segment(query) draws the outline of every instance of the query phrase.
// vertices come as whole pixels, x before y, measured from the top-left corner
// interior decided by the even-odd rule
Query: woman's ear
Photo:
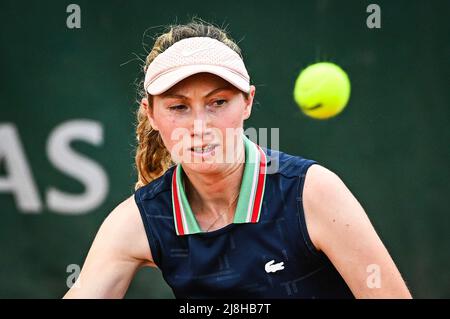
[[[244,116],[244,120],[248,119],[250,117],[253,103],[254,98],[256,90],[255,86],[251,84],[250,89],[250,90],[247,97],[245,97],[245,101]]]
[[[153,115],[153,106],[152,108],[149,104],[148,98],[146,97],[145,97],[141,99],[141,107],[144,109],[151,126],[154,130],[158,130],[158,129],[155,123]]]

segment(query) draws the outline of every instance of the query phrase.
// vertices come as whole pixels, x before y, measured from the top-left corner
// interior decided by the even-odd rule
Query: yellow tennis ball
[[[350,82],[346,73],[338,66],[332,63],[326,62],[320,62],[309,66],[300,73],[295,83],[294,92],[294,98],[300,109],[307,115],[313,118],[320,119],[326,119],[335,116],[341,112],[346,106],[350,96]]]

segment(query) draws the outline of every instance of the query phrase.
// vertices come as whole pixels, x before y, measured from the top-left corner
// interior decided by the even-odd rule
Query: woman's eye
[[[226,104],[227,102],[226,100],[222,99],[220,100],[215,100],[213,103],[214,106],[222,106]]]
[[[170,106],[169,109],[175,111],[182,111],[186,109],[187,107],[184,105],[173,105],[175,106]]]

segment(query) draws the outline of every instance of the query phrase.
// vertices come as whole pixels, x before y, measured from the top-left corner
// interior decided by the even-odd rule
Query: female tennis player
[[[243,134],[243,122],[250,117],[255,93],[238,47],[223,30],[208,24],[194,21],[186,25],[171,26],[168,31],[157,38],[145,64],[144,94],[138,112],[136,165],[139,174],[134,194],[115,208],[101,226],[85,261],[78,282],[66,293],[65,298],[122,298],[136,272],[142,266],[158,267],[177,298],[411,298],[410,294],[398,270],[359,203],[337,175],[314,161],[259,146]]]

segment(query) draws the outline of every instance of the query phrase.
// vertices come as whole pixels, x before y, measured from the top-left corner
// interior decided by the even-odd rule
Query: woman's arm
[[[143,223],[133,196],[131,196],[116,207],[104,221],[97,234],[88,254],[80,274],[78,281],[66,294],[63,298],[123,298],[134,275],[139,268],[146,265],[151,266],[155,266],[153,262]]]
[[[356,298],[412,298],[396,266],[372,225],[363,208],[337,175],[320,165],[312,165],[306,175],[303,197],[305,216],[310,237],[317,249],[323,251],[334,265],[344,279]]]

